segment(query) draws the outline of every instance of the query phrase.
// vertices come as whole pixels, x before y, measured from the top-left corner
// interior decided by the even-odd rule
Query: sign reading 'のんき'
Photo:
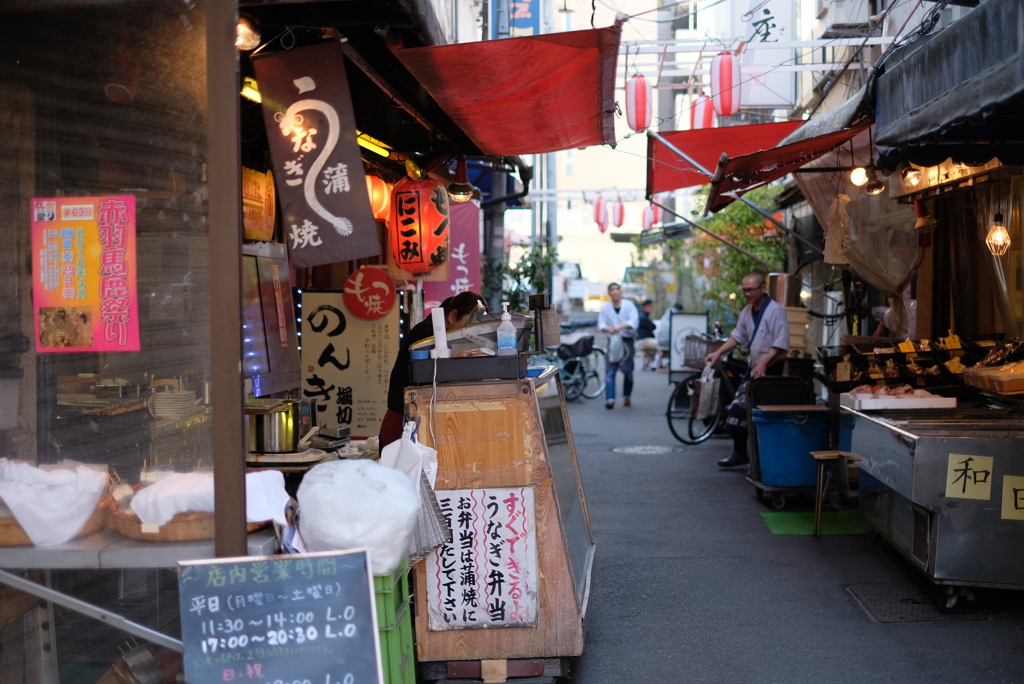
[[[426,584],[429,629],[434,631],[460,629],[535,626],[537,621],[538,599],[537,546],[533,489],[528,487],[454,490],[440,490],[436,492],[441,511],[452,533],[452,539],[427,557]]]
[[[35,314],[35,344],[37,352],[78,351],[138,351],[140,347],[136,270],[135,198],[131,196],[99,196],[32,199],[32,213],[33,295]]]

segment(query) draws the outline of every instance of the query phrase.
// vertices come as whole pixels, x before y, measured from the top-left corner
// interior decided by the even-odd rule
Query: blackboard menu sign
[[[365,550],[263,557],[219,559],[180,563],[179,582],[185,674],[188,684],[239,682],[258,684],[382,684],[382,679],[373,583]]]

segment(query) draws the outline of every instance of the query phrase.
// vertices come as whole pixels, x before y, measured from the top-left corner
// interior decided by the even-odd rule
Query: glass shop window
[[[6,0],[0,4],[0,236],[0,472],[15,463],[46,469],[70,462],[104,472],[134,488],[170,473],[211,468],[209,289],[211,276],[206,174],[207,127],[205,1],[165,0],[58,3]],[[25,618],[13,608],[24,596],[0,584],[0,603],[13,600],[0,620],[0,681],[122,682],[110,669],[136,640],[110,626],[49,603],[25,605]],[[173,636],[177,628],[176,582],[171,570],[55,570],[32,570],[32,578]],[[140,557],[146,555],[145,542],[118,541],[116,530],[85,525],[78,542],[137,544]],[[11,546],[15,504],[0,506],[0,546]],[[37,546],[39,552],[52,553],[58,569],[61,551]],[[42,609],[42,622],[27,619]]]

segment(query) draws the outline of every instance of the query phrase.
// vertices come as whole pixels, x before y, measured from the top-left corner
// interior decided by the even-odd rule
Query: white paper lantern
[[[712,128],[714,124],[714,111],[711,99],[706,94],[701,94],[695,101],[691,111],[691,130],[696,130]]]
[[[622,201],[617,199],[611,203],[610,207],[611,223],[616,227],[621,227],[624,223],[624,205]]]
[[[625,88],[625,93],[627,124],[633,131],[643,131],[650,127],[652,119],[652,109],[653,93],[652,84],[645,79],[642,74],[636,74],[627,81]]]
[[[737,113],[740,108],[741,73],[739,59],[731,52],[721,52],[713,58],[711,68],[711,97],[714,110],[721,116],[731,116]]]

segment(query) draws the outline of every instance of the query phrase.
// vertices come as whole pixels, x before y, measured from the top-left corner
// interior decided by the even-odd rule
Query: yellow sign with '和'
[[[984,500],[989,500],[991,496],[993,461],[992,457],[955,454],[950,453],[948,460],[945,497]]]

